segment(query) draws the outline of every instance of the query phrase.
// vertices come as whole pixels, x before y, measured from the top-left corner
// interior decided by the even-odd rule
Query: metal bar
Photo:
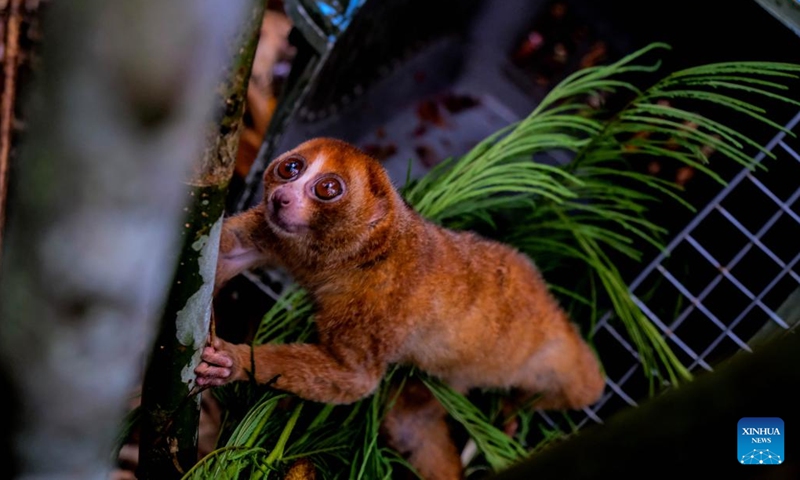
[[[627,395],[622,388],[622,386],[639,367],[638,363],[632,366],[617,382],[607,379],[606,382],[612,392],[608,392],[603,395],[600,400],[590,407],[585,407],[583,411],[591,410],[595,416],[597,412],[613,395],[615,393],[620,396],[623,400],[631,406],[638,406],[637,402]],[[583,427],[587,422],[589,418],[587,417],[582,420],[578,425],[579,429]]]
[[[692,302],[692,305],[702,312],[705,315],[722,331],[726,330],[726,325],[721,321],[695,297],[669,272],[663,266],[659,265],[657,268],[680,292],[683,295]],[[749,346],[745,342],[734,335],[732,338],[741,348],[749,350]],[[694,240],[690,235],[687,238],[691,244]]]
[[[799,154],[791,147],[787,144],[781,140],[779,144],[784,150],[792,156],[799,162],[800,162],[800,154]]]
[[[732,331],[740,322],[755,306],[757,302],[751,302],[730,324],[725,330],[722,335],[718,337],[702,352],[701,357],[704,358],[708,356],[719,344],[726,336],[730,337]],[[759,299],[769,291],[784,276],[786,269],[782,273],[777,276],[764,290],[758,297]],[[800,253],[792,262],[793,264],[800,260]],[[698,363],[695,361],[688,367],[691,369]]]
[[[607,383],[612,390],[618,395],[627,403],[632,406],[638,406],[637,402],[624,392],[621,387],[621,383],[619,384],[608,379]],[[632,372],[636,370],[635,365],[630,371]],[[624,379],[627,380],[627,378]]]
[[[800,217],[791,210],[788,205],[787,205],[776,196],[759,180],[750,174],[748,172],[748,179],[761,190],[783,210],[787,214],[794,220],[800,224]]]
[[[651,311],[649,307],[632,294],[631,295],[632,299],[652,322],[660,329],[664,332],[667,337],[684,350],[684,352],[692,358],[698,361],[700,365],[711,372],[711,367],[702,360],[698,358],[697,354],[676,335]]]
[[[605,323],[604,328],[631,354],[638,363],[639,359],[639,355],[635,348],[628,342],[623,338],[621,334],[614,329],[611,325]]]
[[[542,417],[551,428],[556,428],[560,430],[560,428],[544,411],[538,410],[539,415]]]
[[[788,263],[784,268],[762,291],[757,297],[759,301],[784,277],[789,270],[800,261],[800,253],[798,253],[793,260]],[[757,302],[751,302],[730,324],[726,329],[726,332],[735,328],[748,313],[756,306]],[[701,356],[704,357],[714,349],[725,335],[721,335],[705,350]],[[694,362],[689,368],[693,368]]]
[[[723,266],[700,244],[690,236],[686,238],[688,242],[694,246],[696,250],[704,256],[721,271],[722,275],[730,281],[752,301],[757,304],[775,321],[784,328],[788,328],[788,325],[769,308],[758,300],[756,298],[754,294],[729,272],[727,268]]]
[[[722,273],[718,273],[701,292],[697,297],[698,302],[702,302],[711,291],[716,287],[723,277]],[[759,230],[754,236],[759,239],[774,225],[781,216],[784,211],[778,210]],[[748,243],[738,252],[728,264],[727,269],[733,269],[738,263],[749,251],[752,247],[752,243]],[[694,309],[694,304],[687,307],[671,324],[671,328],[677,328]],[[788,199],[790,205],[800,197],[800,189]],[[725,208],[718,204],[713,206],[716,209]]]
[[[277,291],[276,293],[271,287],[267,285],[261,280],[259,276],[251,272],[243,272],[242,275],[268,296],[277,302],[281,296]]]
[[[786,269],[786,264],[764,244],[760,241],[759,237],[753,234],[743,225],[729,212],[723,206],[718,206],[717,210],[748,238],[752,244],[754,244],[758,247],[777,264],[783,269]],[[787,273],[800,283],[800,275],[791,270],[787,270]],[[795,192],[795,196],[800,196],[800,188]],[[779,218],[781,212],[779,211],[777,216],[773,218]]]
[[[661,263],[690,232],[694,230],[701,222],[721,200],[725,198],[731,190],[743,180],[748,174],[750,170],[744,169],[736,175],[716,197],[699,213],[690,222],[665,248],[630,284],[629,289],[633,292],[655,268],[655,266]],[[785,137],[786,133],[782,130],[765,146],[765,150],[770,151]],[[792,130],[800,121],[800,111],[785,126],[786,130]],[[760,151],[754,159],[754,163],[760,163],[766,155],[765,151]]]
[[[586,414],[586,418],[583,420],[589,419],[593,420],[597,423],[599,424],[603,424],[604,422],[591,408],[585,407],[581,410]]]
[[[608,326],[608,322],[612,316],[612,311],[609,311],[602,315],[602,316],[595,324],[592,329],[592,335],[596,334],[599,330],[601,328]]]

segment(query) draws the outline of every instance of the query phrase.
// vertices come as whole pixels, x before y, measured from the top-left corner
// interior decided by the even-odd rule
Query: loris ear
[[[385,220],[389,221],[394,207],[392,202],[395,192],[387,173],[375,160],[366,164],[366,175],[368,191],[367,198],[370,205],[368,211],[370,215],[368,225],[371,230],[377,227]]]
[[[384,219],[388,216],[389,210],[389,201],[384,197],[379,197],[374,199],[372,211],[369,220],[368,224],[370,229],[377,227],[381,222]]]

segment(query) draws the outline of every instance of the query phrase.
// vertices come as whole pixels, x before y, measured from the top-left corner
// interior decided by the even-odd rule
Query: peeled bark
[[[197,442],[200,411],[200,395],[193,395],[194,371],[200,360],[200,354],[208,336],[215,268],[227,188],[233,173],[242,122],[246,92],[266,4],[263,0],[248,0],[248,19],[233,42],[231,65],[222,83],[216,87],[216,116],[208,123],[204,152],[186,183],[188,217],[179,225],[183,247],[155,344],[144,379],[140,431],[140,454],[137,475],[140,480],[180,478],[197,460]]]
[[[33,90],[31,122],[20,149],[19,167],[11,178],[7,232],[0,282],[0,378],[15,401],[9,416],[17,421],[13,431],[3,430],[13,450],[13,459],[2,467],[8,478],[54,478],[107,479],[113,464],[112,448],[131,393],[140,379],[142,360],[152,344],[156,326],[175,267],[185,197],[180,183],[201,153],[213,95],[213,87],[230,53],[224,49],[240,25],[246,1],[73,0],[53,3],[45,19],[42,71]]]

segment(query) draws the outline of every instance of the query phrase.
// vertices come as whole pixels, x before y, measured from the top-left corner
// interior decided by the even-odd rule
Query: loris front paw
[[[195,370],[197,386],[220,386],[234,381],[243,379],[244,372],[242,366],[243,353],[247,354],[246,350],[250,349],[245,345],[235,345],[216,338],[212,343],[204,348],[201,358],[202,360]]]

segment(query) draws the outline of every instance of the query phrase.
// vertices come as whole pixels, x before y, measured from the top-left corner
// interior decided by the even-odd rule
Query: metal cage
[[[800,320],[800,201],[800,181],[783,181],[787,179],[800,179],[800,141],[781,132],[764,146],[777,157],[762,169],[743,169],[722,189],[630,284],[629,289],[635,302],[653,323],[690,370],[699,374],[740,352],[751,352],[754,345],[778,332],[790,329]],[[625,334],[613,322],[613,315],[609,311],[598,321],[593,332],[595,344],[608,375],[606,392],[597,404],[561,418],[545,412],[536,413],[553,429],[578,428],[602,422],[620,409],[636,405],[648,397],[648,386],[637,352]],[[800,137],[800,111],[784,127]],[[761,152],[753,159],[760,164],[766,164],[765,153]],[[676,266],[689,266],[690,270],[676,271]],[[651,289],[658,289],[658,295],[646,295]],[[670,309],[663,306],[676,304],[681,308]]]

